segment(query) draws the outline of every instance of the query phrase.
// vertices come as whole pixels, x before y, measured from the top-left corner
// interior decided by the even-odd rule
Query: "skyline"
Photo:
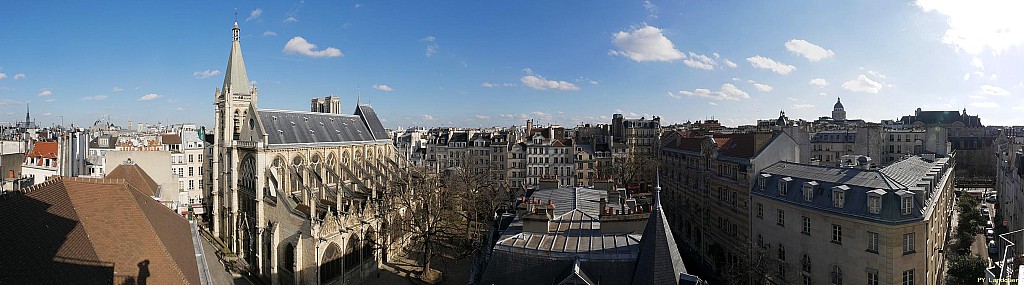
[[[343,111],[352,112],[356,100],[373,105],[388,128],[437,125],[475,127],[522,125],[528,117],[542,124],[607,123],[614,112],[631,117],[660,116],[665,124],[715,117],[730,127],[776,117],[781,109],[790,117],[811,120],[829,115],[837,96],[841,96],[849,117],[875,122],[912,114],[914,110],[962,110],[980,117],[986,125],[1024,125],[1024,119],[1012,115],[1024,108],[1017,94],[1024,88],[1024,71],[1010,63],[1023,57],[1024,32],[1011,29],[1024,25],[1012,12],[1024,5],[1007,1],[961,4],[946,1],[826,3],[703,3],[636,0],[628,3],[546,2],[504,3],[500,7],[479,3],[308,3],[304,2],[138,3],[117,1],[100,6],[88,3],[0,3],[0,22],[10,29],[0,36],[8,45],[0,46],[0,54],[13,55],[0,60],[0,122],[22,121],[26,102],[31,102],[33,117],[43,126],[63,121],[85,127],[108,113],[117,125],[133,122],[193,123],[212,127],[214,89],[222,84],[236,11],[249,78],[260,88],[259,108],[307,110],[311,97],[341,96]]]

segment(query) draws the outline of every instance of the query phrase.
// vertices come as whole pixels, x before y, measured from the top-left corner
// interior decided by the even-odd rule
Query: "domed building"
[[[846,111],[844,110],[844,106],[842,105],[841,100],[838,96],[837,101],[834,106],[832,113],[832,119],[835,121],[845,121],[846,119]]]

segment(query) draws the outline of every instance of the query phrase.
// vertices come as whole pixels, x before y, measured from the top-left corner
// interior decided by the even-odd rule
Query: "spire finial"
[[[356,103],[357,108],[359,107],[360,103],[361,92],[361,88],[360,85],[357,85],[357,105]]]
[[[660,194],[661,190],[660,181],[660,167],[659,167],[657,168],[656,169],[656,185],[654,189],[653,209],[659,210],[661,209]]]

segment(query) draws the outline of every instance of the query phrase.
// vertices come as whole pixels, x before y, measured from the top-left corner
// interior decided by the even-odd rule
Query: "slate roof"
[[[784,201],[807,208],[879,223],[896,224],[921,220],[931,204],[931,193],[925,193],[925,197],[915,197],[914,207],[908,215],[901,214],[899,197],[896,193],[902,190],[920,190],[915,186],[934,169],[942,176],[949,167],[948,158],[942,158],[931,163],[919,157],[912,157],[893,164],[880,170],[870,170],[809,165],[786,162],[777,163],[764,169],[759,179],[766,178],[764,191],[759,191],[756,183],[752,194],[760,197]],[[867,204],[868,195],[871,191],[881,194],[881,210],[879,214],[870,213]],[[835,208],[833,202],[833,187],[846,186],[845,203],[842,208]],[[805,182],[817,182],[811,201],[805,201],[803,194],[803,186]],[[785,196],[779,194],[779,180],[790,178]],[[951,179],[949,176],[940,179]]]
[[[106,174],[105,179],[121,179],[126,181],[137,189],[142,193],[151,196],[158,196],[158,185],[142,168],[135,164],[121,164]]]
[[[0,199],[0,223],[8,233],[0,245],[0,266],[5,273],[0,275],[0,284],[198,284],[200,280],[189,227],[187,221],[123,180],[107,180],[83,178],[59,177],[19,192],[11,193]]]
[[[761,149],[768,144],[757,145],[757,134],[723,134],[721,135],[715,135],[709,138],[705,137],[692,138],[684,137],[666,137],[667,142],[664,144],[664,148],[680,150],[699,153],[704,142],[709,139],[717,146],[719,155],[737,158],[751,158],[757,155]]]
[[[667,220],[661,208],[660,197],[660,182],[654,192],[653,208],[644,230],[640,245],[640,249],[633,277],[632,284],[636,285],[645,284],[679,284],[680,274],[687,273]]]
[[[224,92],[229,91],[233,94],[249,94],[249,82],[244,62],[241,51],[240,42],[234,39],[232,41],[232,47],[229,56],[229,61],[225,70],[225,77],[222,89]],[[232,30],[239,29],[237,22],[236,21]]]
[[[367,127],[375,139],[380,140],[389,139],[389,136],[386,130],[383,126],[382,123],[375,112],[370,106],[366,105],[361,105],[356,108],[355,115],[362,117]]]
[[[374,141],[375,137],[370,129],[360,116],[309,112],[265,109],[257,111],[265,131],[268,135],[268,144],[273,145],[315,143],[320,144],[343,143],[370,141]]]
[[[970,126],[979,126],[981,125],[979,117],[963,114],[959,111],[921,111],[914,115],[903,116],[900,121],[902,124],[910,124],[919,121],[927,125],[942,125],[951,124],[958,121]]]

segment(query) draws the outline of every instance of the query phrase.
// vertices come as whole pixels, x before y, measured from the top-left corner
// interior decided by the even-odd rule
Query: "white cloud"
[[[787,97],[788,100],[794,101],[798,101],[798,99],[791,97]]]
[[[267,30],[261,35],[264,37],[268,37],[277,36],[277,33],[272,31]]]
[[[422,119],[427,121],[431,121],[434,120],[434,117],[428,114],[426,114],[422,116]]]
[[[203,71],[197,71],[193,73],[193,76],[198,79],[203,79],[219,75],[222,72],[219,70],[205,70]]]
[[[535,118],[543,120],[550,120],[552,119],[552,115],[550,114],[538,111],[534,111],[536,112],[531,112],[530,115],[531,115]]]
[[[710,101],[706,103],[709,103],[707,104],[713,106],[717,106],[718,104],[716,102]]]
[[[757,55],[746,59],[751,63],[753,67],[758,68],[765,69],[769,69],[779,74],[786,75],[790,73],[797,68],[794,66],[775,61],[769,58]]]
[[[126,90],[120,87],[116,86],[114,88],[113,86],[112,92],[120,92]]]
[[[981,85],[979,93],[983,95],[992,95],[1003,96],[1010,95],[1010,93],[1006,90],[1000,87],[989,85]]]
[[[684,64],[692,68],[702,69],[709,70],[713,70],[717,62],[713,59],[705,55],[700,55],[690,52],[690,57],[684,60]]]
[[[7,77],[7,74],[5,73],[0,73],[0,79],[3,79]]]
[[[374,89],[382,91],[393,91],[393,88],[387,85],[381,84],[378,85],[376,84],[372,86]]]
[[[822,59],[831,57],[835,54],[832,50],[828,50],[804,40],[794,39],[785,43],[786,50],[802,56],[812,62],[816,62]]]
[[[511,114],[499,114],[499,117],[506,118],[512,118],[516,116],[512,114]]]
[[[579,90],[578,86],[570,82],[553,80],[548,80],[541,76],[533,74],[532,70],[528,68],[523,70],[528,74],[519,79],[522,83],[529,87],[540,90],[545,90],[549,89],[556,90],[566,90],[568,91]]]
[[[20,73],[16,74],[15,74],[13,78],[14,80],[18,80],[21,79],[26,78],[26,74]]]
[[[312,57],[339,57],[344,55],[339,49],[332,47],[328,47],[318,51],[316,50],[316,45],[308,42],[303,37],[296,36],[287,42],[282,51],[286,53],[296,53]]]
[[[91,96],[83,97],[82,100],[92,101],[93,100],[97,101],[102,100],[104,100],[108,98],[108,96],[104,95],[98,95],[94,96]]]
[[[649,14],[648,17],[651,18],[657,18],[658,9],[656,5],[655,5],[649,0],[645,0],[642,5],[647,10]]]
[[[794,103],[793,108],[798,109],[803,109],[814,108],[815,106],[816,105],[808,104],[795,104]]]
[[[999,104],[995,102],[989,101],[984,101],[980,102],[973,102],[969,104],[968,105],[968,106],[978,108],[998,108]]]
[[[614,34],[612,42],[619,50],[610,51],[609,54],[623,56],[638,62],[647,61],[671,61],[681,59],[685,57],[683,53],[675,48],[673,43],[663,35],[661,29],[647,25],[630,31],[620,31]]]
[[[475,115],[474,118],[478,120],[489,120],[491,118],[490,116],[482,115]]]
[[[966,81],[970,79],[971,75],[970,73],[965,73],[963,77],[963,80]]]
[[[820,87],[824,87],[828,85],[829,83],[824,79],[820,78],[816,78],[811,80],[810,80],[808,84]]]
[[[436,37],[435,37],[431,35],[421,40],[426,42],[429,44],[427,44],[425,53],[426,57],[431,57],[438,52],[439,47],[436,43]]]
[[[9,99],[0,99],[0,106],[8,106],[21,105],[22,103],[22,102]]]
[[[736,68],[738,65],[730,60],[728,59],[726,59],[723,61],[725,66],[732,68]]]
[[[842,85],[843,88],[850,91],[877,94],[882,87],[882,84],[874,81],[862,74],[856,79],[845,82]]]
[[[731,84],[727,83],[722,85],[719,91],[712,91],[708,89],[695,89],[693,92],[685,90],[679,91],[674,94],[670,92],[670,96],[676,98],[680,98],[684,95],[691,97],[703,97],[718,100],[737,100],[750,98],[749,94],[739,89]]]
[[[976,55],[988,50],[994,54],[998,54],[1012,47],[1021,45],[1024,41],[1024,23],[1024,17],[1020,17],[1020,11],[1024,10],[1024,2],[1009,0],[979,1],[930,0],[917,0],[915,4],[925,12],[933,12],[948,17],[946,21],[948,28],[942,38],[943,43],[951,45],[954,49]]]
[[[298,22],[299,20],[293,16],[290,16],[284,20],[283,23],[287,23]]]
[[[495,83],[485,82],[480,85],[483,87],[493,88],[496,87],[512,87],[517,86],[516,84],[512,83]]]
[[[149,93],[137,99],[140,101],[148,101],[155,100],[161,97],[163,97],[159,95],[154,93]]]
[[[970,65],[976,68],[980,69],[984,69],[984,64],[981,60],[981,59],[977,57],[973,57],[972,62],[971,60]]]
[[[53,115],[53,114],[49,112],[45,112],[47,113],[43,113],[42,116],[48,116],[46,117],[51,116]]]
[[[58,100],[54,98],[48,98],[50,99],[45,99],[44,102],[54,102]]]
[[[754,83],[755,89],[762,92],[769,92],[774,89],[773,88],[773,87],[769,85],[757,83]]]
[[[250,15],[245,21],[247,22],[251,20],[258,19],[262,14],[262,9],[258,8],[257,8],[252,11],[251,11]]]
[[[39,97],[45,97],[52,96],[53,94],[53,92],[51,90],[47,89],[42,89],[38,94]]]

